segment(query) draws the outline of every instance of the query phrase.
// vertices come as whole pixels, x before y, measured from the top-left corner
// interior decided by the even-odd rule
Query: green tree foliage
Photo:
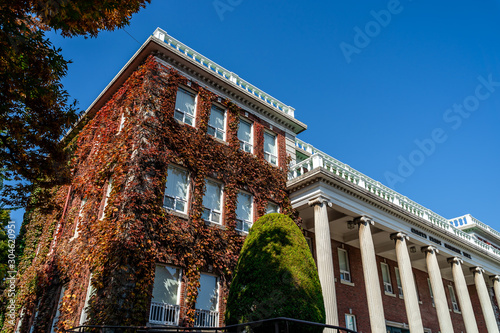
[[[97,0],[0,0],[0,168],[8,179],[13,180],[16,185],[6,185],[3,190],[2,201],[9,206],[25,206],[27,197],[34,188],[38,188],[35,201],[47,202],[48,197],[43,189],[68,182],[69,174],[66,161],[67,157],[59,141],[77,118],[75,103],[70,103],[68,95],[61,83],[62,76],[66,75],[68,62],[62,57],[60,49],[55,49],[43,32],[49,29],[57,29],[64,36],[84,35],[94,37],[102,30],[111,30],[125,26],[129,22],[131,15],[141,9],[149,0],[122,1],[118,0],[103,1]]]
[[[315,264],[306,241],[297,225],[286,215],[274,213],[263,216],[253,225],[241,251],[238,263],[230,289],[226,313],[226,321],[228,325],[278,317],[286,317],[321,323],[325,323],[325,312],[321,288]],[[290,332],[321,332],[323,329],[299,327],[295,325]],[[274,327],[268,327],[261,325],[257,332],[274,332]]]

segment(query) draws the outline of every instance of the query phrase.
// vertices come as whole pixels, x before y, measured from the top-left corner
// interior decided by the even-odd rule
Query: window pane
[[[396,280],[398,287],[401,287],[402,286],[401,283],[399,271],[399,270],[396,266],[395,270]]]
[[[218,107],[212,106],[210,115],[209,124],[211,126],[221,130],[224,130],[224,111]]]
[[[276,155],[276,137],[266,132],[264,132],[264,151],[274,155]]]
[[[236,215],[238,219],[246,220],[251,221],[252,219],[252,196],[249,194],[244,193],[240,192],[237,197],[237,204]]]
[[[155,274],[153,294],[153,302],[160,302],[172,305],[176,305],[178,301],[178,294],[180,279],[180,269],[165,266],[157,265],[156,267]]]
[[[355,319],[356,318],[352,315],[347,315],[346,313],[345,317],[346,323],[346,328],[350,329],[351,330],[356,330]]]
[[[217,277],[205,274],[201,274],[200,279],[200,286],[198,290],[198,295],[195,308],[203,310],[217,311],[218,298],[218,294]]]
[[[346,252],[340,249],[338,251],[339,262],[339,266],[340,270],[347,271],[349,270],[348,267],[346,255]]]
[[[251,124],[245,121],[241,120],[240,121],[238,129],[238,139],[246,142],[251,143]]]
[[[194,110],[195,100],[194,95],[180,88],[179,87],[177,94],[175,109],[181,111],[190,115],[194,115]]]
[[[266,209],[266,214],[273,213],[279,213],[279,206],[276,204],[269,202]]]
[[[388,270],[388,266],[385,264],[381,264],[383,279],[384,282],[386,283],[390,283],[390,278]]]
[[[165,194],[171,197],[177,197],[185,200],[187,199],[188,183],[188,175],[187,171],[175,167],[169,166],[168,168],[167,183],[166,187]]]
[[[203,200],[203,206],[210,209],[220,211],[221,201],[221,185],[212,181],[207,180],[206,185],[206,191]]]

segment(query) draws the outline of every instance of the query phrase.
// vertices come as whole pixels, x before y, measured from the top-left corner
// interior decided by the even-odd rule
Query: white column
[[[497,304],[500,308],[500,275],[496,275],[492,277],[493,281],[493,286],[496,299],[497,303]]]
[[[395,242],[396,254],[400,275],[404,298],[404,300],[409,326],[411,332],[423,332],[423,325],[420,312],[419,302],[410,259],[406,243],[409,238],[405,233],[400,232],[389,235]]]
[[[474,310],[471,302],[462,268],[462,260],[456,256],[452,258],[448,258],[448,262],[451,263],[452,271],[457,297],[459,301],[462,315],[465,327],[467,333],[479,333],[476,321],[474,314]]]
[[[421,248],[422,252],[424,252],[426,256],[426,261],[428,273],[434,297],[434,301],[438,318],[441,333],[452,333],[454,332],[445,291],[437,259],[437,253],[439,253],[438,249],[433,246],[426,246]]]
[[[474,279],[480,303],[483,314],[488,332],[489,333],[499,333],[499,331],[494,312],[485,281],[484,276],[484,270],[480,267],[470,268],[474,275]]]
[[[332,250],[329,224],[327,210],[328,201],[325,198],[321,197],[320,198],[309,201],[309,205],[314,207],[315,242],[317,259],[318,273],[322,289],[326,315],[326,324],[337,326],[339,325],[337,305]]]
[[[374,246],[370,226],[373,225],[373,221],[369,217],[363,216],[355,219],[354,222],[359,224],[359,238],[363,272],[365,284],[369,314],[371,330],[372,333],[386,333],[386,328],[384,312],[381,291],[381,286],[379,278]]]

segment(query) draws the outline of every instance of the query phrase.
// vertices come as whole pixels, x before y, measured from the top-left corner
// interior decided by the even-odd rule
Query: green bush
[[[316,267],[309,248],[299,228],[289,217],[282,214],[273,213],[261,217],[252,227],[243,245],[233,280],[230,287],[225,317],[227,325],[242,323],[278,317],[285,317],[321,323],[325,323],[325,313],[322,292]],[[322,329],[311,327],[306,328],[295,325],[290,325],[290,332],[321,332]],[[274,332],[274,328],[262,325],[254,329],[255,332]]]

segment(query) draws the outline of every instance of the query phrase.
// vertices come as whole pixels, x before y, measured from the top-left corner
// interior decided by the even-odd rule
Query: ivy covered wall
[[[63,284],[65,288],[60,308],[59,327],[78,327],[87,292],[90,274],[95,292],[89,303],[89,324],[126,325],[146,325],[148,318],[156,263],[163,263],[180,267],[183,271],[181,322],[193,326],[200,273],[209,271],[219,276],[221,288],[220,313],[224,312],[227,291],[244,237],[235,227],[237,193],[240,189],[252,194],[254,201],[254,219],[264,215],[268,201],[277,203],[283,213],[293,215],[285,188],[287,162],[284,132],[276,128],[271,129],[277,136],[279,166],[273,166],[264,160],[263,133],[270,124],[241,108],[231,101],[188,79],[159,59],[158,54],[149,56],[105,104],[68,143],[68,149],[72,151],[73,184],[52,189],[59,207],[48,212],[43,209],[32,210],[23,227],[25,249],[19,265],[17,302],[18,316],[24,311],[21,332],[28,332],[36,316],[35,332],[49,332]],[[180,165],[190,172],[190,193],[187,216],[173,213],[162,207],[168,164]],[[222,225],[206,223],[202,218],[205,181],[208,177],[224,183]],[[173,118],[178,86],[190,87],[197,95],[195,128],[182,123]],[[226,143],[206,134],[212,102],[226,108],[227,120]],[[254,154],[240,151],[237,135],[239,119],[246,116],[254,125]],[[13,332],[14,328],[5,325],[2,331]]]

